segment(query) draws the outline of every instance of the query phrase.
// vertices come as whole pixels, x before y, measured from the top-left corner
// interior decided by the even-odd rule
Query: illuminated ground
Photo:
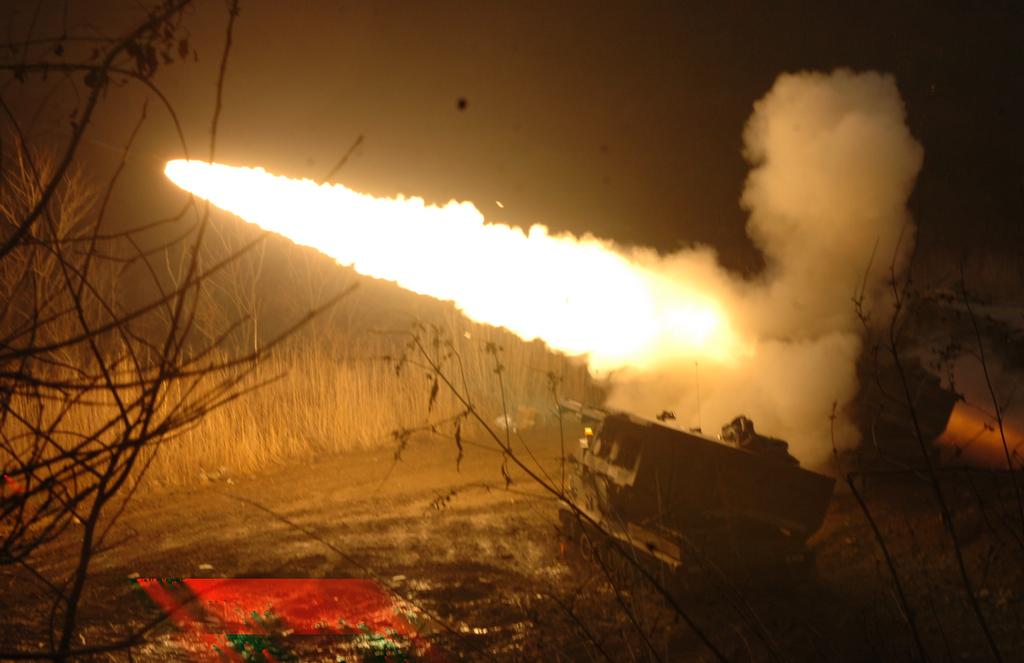
[[[129,577],[375,577],[419,608],[433,646],[452,660],[589,660],[601,657],[597,644],[614,660],[646,660],[641,639],[631,635],[618,602],[594,568],[562,548],[556,527],[556,504],[514,470],[511,489],[505,490],[498,454],[469,444],[460,471],[456,471],[454,443],[439,438],[413,440],[395,465],[392,448],[354,454],[255,478],[221,478],[190,490],[144,496],[127,511],[112,540],[123,543],[97,559],[86,605],[85,641],[99,637],[100,631],[142,623],[157,613],[144,597],[130,589]],[[731,660],[910,660],[913,644],[897,611],[889,576],[871,532],[851,494],[846,489],[835,496],[825,527],[811,542],[817,553],[817,580],[740,589],[711,585],[678,590],[677,597]],[[987,660],[984,644],[958,593],[959,585],[927,493],[903,479],[868,485],[869,501],[897,561],[929,648],[940,660],[951,650],[957,660]],[[998,522],[989,530],[984,519],[997,517],[972,505],[993,483],[983,476],[975,496],[964,484],[950,485],[968,558],[985,609],[1008,661],[1020,652],[1023,575],[1017,562],[1021,551]],[[711,660],[686,627],[668,611],[641,604],[640,612],[660,660]],[[558,441],[550,435],[531,444],[534,453],[552,476],[558,476]],[[157,631],[157,644],[135,651],[148,661],[170,657],[165,631]],[[21,617],[43,616],[29,594],[21,594]],[[6,602],[16,586],[0,575]],[[624,585],[626,602],[641,594]],[[69,562],[53,557],[51,569]]]

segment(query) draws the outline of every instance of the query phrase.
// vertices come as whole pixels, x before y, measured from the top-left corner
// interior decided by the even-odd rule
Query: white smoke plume
[[[857,393],[856,362],[861,349],[861,329],[851,299],[860,293],[874,309],[892,267],[901,270],[914,239],[906,204],[922,160],[922,150],[907,130],[902,102],[892,77],[840,70],[829,75],[808,73],[781,76],[767,95],[756,103],[744,135],[746,157],[753,166],[740,202],[749,212],[748,235],[765,256],[766,268],[759,278],[745,281],[721,268],[711,248],[693,249],[663,257],[650,250],[623,248],[590,236],[553,235],[542,225],[525,230],[490,222],[469,202],[433,206],[418,198],[376,198],[342,186],[270,174],[263,169],[177,160],[168,163],[164,173],[179,186],[261,227],[318,250],[368,276],[389,280],[420,294],[451,301],[472,320],[506,328],[525,339],[541,338],[554,350],[587,356],[592,371],[614,371],[611,405],[652,416],[664,408],[676,411],[681,426],[701,425],[710,433],[739,413],[752,417],[764,433],[788,438],[797,457],[815,466],[829,454],[833,402],[840,416]],[[836,443],[850,447],[858,434],[847,419],[835,421]]]
[[[831,452],[830,416],[834,402],[839,405],[834,438],[842,448],[856,444],[860,436],[842,412],[857,394],[856,362],[861,349],[861,326],[851,299],[862,291],[869,305],[884,298],[891,268],[902,270],[912,247],[913,228],[906,205],[923,160],[923,151],[906,127],[904,107],[893,77],[872,72],[858,73],[843,69],[830,73],[781,74],[768,94],[756,103],[744,132],[744,155],[752,167],[740,201],[749,214],[746,233],[765,256],[766,268],[761,276],[748,282],[720,269],[710,249],[690,250],[664,257],[637,250],[631,258],[685,282],[698,283],[721,301],[748,343],[748,353],[733,363],[695,363],[679,358],[655,371],[620,371],[613,375],[611,405],[650,416],[663,409],[675,411],[680,427],[702,426],[710,434],[740,412],[752,418],[760,431],[789,440],[792,452],[806,464],[819,466]]]

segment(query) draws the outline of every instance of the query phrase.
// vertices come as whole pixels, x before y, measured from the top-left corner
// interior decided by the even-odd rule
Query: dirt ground
[[[85,645],[106,641],[161,615],[154,605],[132,585],[131,577],[374,578],[414,612],[430,655],[445,660],[716,660],[679,614],[667,607],[626,564],[606,570],[560,534],[556,502],[514,467],[506,489],[500,452],[468,442],[459,468],[453,441],[437,437],[413,438],[396,463],[393,449],[354,453],[249,478],[221,476],[194,488],[142,495],[131,503],[112,532],[113,547],[96,557],[84,602],[80,642]],[[665,580],[677,603],[729,661],[903,660],[920,658],[876,539],[850,489],[839,484],[823,529],[809,541],[816,556],[816,572],[793,580],[749,583],[698,575]],[[931,495],[921,481],[898,474],[873,479],[860,487],[892,554],[929,660],[993,660],[976,618],[969,608]],[[1021,524],[1006,501],[1008,484],[987,474],[951,477],[947,486],[975,592],[1004,661],[1024,660],[1024,569]],[[24,649],[45,644],[46,607],[34,585],[12,569],[0,569],[3,645]],[[133,649],[134,661],[183,659],[170,624],[155,628],[148,643]],[[560,440],[549,433],[526,436],[534,462],[558,483]],[[70,567],[75,553],[70,540],[54,549],[39,568],[50,576]],[[329,646],[317,644],[301,653],[302,660],[337,660]],[[123,652],[101,658],[127,659]],[[398,655],[377,660],[409,660]]]

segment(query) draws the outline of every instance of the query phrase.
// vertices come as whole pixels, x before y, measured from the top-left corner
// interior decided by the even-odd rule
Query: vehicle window
[[[617,440],[616,449],[616,457],[612,459],[617,465],[629,468],[634,467],[640,452],[641,446],[638,441],[632,438],[627,437]]]

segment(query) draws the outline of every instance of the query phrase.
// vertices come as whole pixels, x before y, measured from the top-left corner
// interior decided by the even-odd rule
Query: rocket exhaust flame
[[[251,223],[319,251],[362,274],[391,281],[413,292],[451,301],[472,320],[506,328],[526,340],[543,339],[551,348],[573,355],[587,355],[592,369],[607,370],[625,366],[643,369],[669,357],[726,361],[738,351],[727,317],[718,303],[695,288],[632,262],[608,242],[588,236],[550,235],[546,227],[536,224],[527,231],[497,223],[488,223],[472,203],[453,201],[439,208],[414,197],[377,198],[337,185],[273,175],[260,168],[237,167],[194,161],[168,161],[164,173],[178,186]]]
[[[739,202],[749,214],[746,234],[765,258],[765,270],[750,278],[723,269],[712,248],[693,246],[663,256],[650,249],[626,248],[590,236],[552,235],[542,225],[525,230],[488,222],[472,204],[452,202],[437,208],[417,198],[374,198],[340,186],[275,176],[263,170],[184,161],[170,161],[165,172],[177,185],[259,226],[316,249],[363,274],[392,281],[412,291],[450,301],[475,321],[505,327],[526,340],[541,338],[552,348],[573,355],[587,354],[590,368],[599,373],[616,369],[607,404],[651,417],[665,409],[680,414],[680,426],[725,422],[741,413],[758,422],[758,428],[790,441],[790,451],[808,466],[831,460],[833,445],[848,449],[860,438],[849,407],[858,392],[857,369],[864,327],[849,300],[856,294],[877,321],[889,314],[888,284],[893,272],[900,276],[908,263],[915,232],[906,205],[923,160],[923,151],[906,126],[905,110],[894,78],[882,74],[841,69],[828,73],[782,74],[755,107],[743,131],[744,156],[751,168]],[[694,361],[700,364],[700,385],[694,379]]]

